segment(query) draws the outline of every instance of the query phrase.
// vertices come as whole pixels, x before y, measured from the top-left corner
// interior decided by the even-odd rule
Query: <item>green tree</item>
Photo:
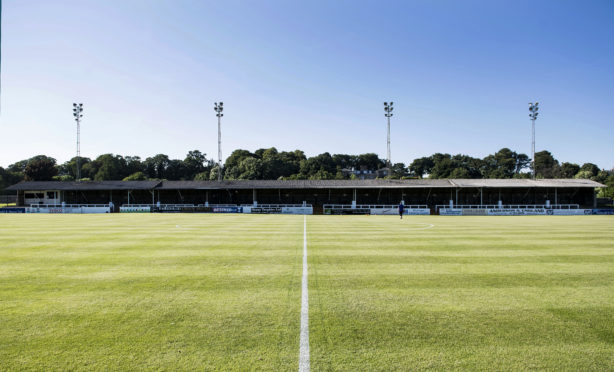
[[[72,157],[69,161],[65,162],[58,167],[59,175],[64,177],[61,179],[68,180],[75,180],[77,176],[77,157]],[[81,178],[84,174],[83,168],[88,169],[85,165],[91,163],[91,159],[86,157],[79,157],[79,166],[81,170]],[[93,177],[95,173],[93,175],[87,174]]]
[[[332,173],[325,170],[321,168],[321,169],[310,175],[308,179],[313,180],[327,180],[334,179],[336,175]]]
[[[248,157],[255,157],[255,155],[250,152],[251,151],[240,149],[236,149],[238,150],[234,150],[231,154],[226,160],[224,164],[224,168],[227,169],[237,166],[244,159]]]
[[[124,178],[123,181],[140,181],[147,180],[147,178],[146,174],[140,171],[135,173],[134,173]]]
[[[7,169],[0,168],[0,190],[17,183],[24,179],[24,175],[22,171],[17,172],[15,171],[11,171],[10,165]],[[17,168],[12,168],[13,170]]]
[[[609,175],[603,183],[607,186],[599,189],[598,197],[600,197],[614,199],[614,170],[610,172],[609,171]]]
[[[528,165],[528,157],[524,154],[519,154],[507,148],[502,148],[494,154],[483,158],[482,171],[484,178],[512,178],[517,173],[518,173]]]
[[[19,173],[23,174],[27,165],[30,160],[31,159],[25,159],[12,164],[8,166],[7,171],[10,172],[15,173]]]
[[[355,168],[357,165],[357,156],[353,155],[341,154],[335,154],[331,156],[335,165],[340,167],[343,169],[348,169]]]
[[[144,172],[145,168],[139,156],[128,156],[124,157],[124,169],[122,173],[125,175],[132,175],[139,172]]]
[[[579,171],[580,171],[580,167],[578,164],[566,162],[561,163],[561,177],[566,178],[574,178]]]
[[[333,160],[331,155],[327,152],[308,158],[300,162],[300,173],[305,177],[309,179],[331,179],[336,173],[336,166]],[[328,177],[326,178],[316,178],[318,177]]]
[[[580,171],[585,172],[590,175],[588,178],[592,179],[593,177],[597,176],[600,171],[600,168],[596,165],[592,163],[584,163],[580,169]]]
[[[249,180],[253,180],[262,179],[262,172],[263,168],[261,159],[251,158],[245,158],[239,163],[238,167],[240,174],[238,179]]]
[[[195,175],[194,180],[199,181],[206,181],[210,179],[210,172],[205,172],[207,171],[200,173],[199,173]]]
[[[557,178],[561,174],[559,162],[555,159],[549,151],[543,151],[535,153],[535,166],[536,176],[539,178]]]
[[[406,176],[407,172],[407,168],[404,163],[395,163],[392,167],[390,176],[391,178],[400,179],[405,176]]]
[[[194,178],[197,174],[202,173],[206,171],[209,165],[209,163],[206,157],[206,154],[202,153],[198,150],[188,151],[188,153],[183,161],[185,174],[184,178],[189,180]]]
[[[47,181],[52,180],[54,176],[58,175],[58,170],[56,166],[56,161],[54,158],[48,157],[44,155],[38,155],[28,160],[27,164],[24,170],[25,180],[30,181]]]
[[[219,167],[220,166],[216,165],[210,170],[209,180],[218,180],[219,168]]]
[[[98,166],[97,171],[94,177],[94,181],[115,180],[120,180],[124,178],[124,172],[125,162],[123,157],[119,155],[114,155],[109,153],[98,156],[94,161]]]
[[[430,174],[435,164],[432,156],[424,157],[416,159],[409,165],[409,169],[412,174],[422,179],[426,174]]]
[[[186,177],[188,172],[187,173],[185,169],[184,162],[176,159],[171,159],[173,160],[169,160],[164,174],[164,178],[170,180],[184,180],[187,178],[191,179],[193,177]]]
[[[166,170],[169,164],[170,160],[168,156],[164,154],[157,154],[157,155],[147,158],[143,163],[145,169],[145,173],[149,176],[147,178],[164,179],[165,177]]]

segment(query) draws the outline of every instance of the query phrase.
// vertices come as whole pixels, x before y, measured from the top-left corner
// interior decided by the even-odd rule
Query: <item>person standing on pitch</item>
[[[401,220],[403,215],[404,210],[404,206],[403,202],[399,202],[401,203],[398,206],[399,213]]]

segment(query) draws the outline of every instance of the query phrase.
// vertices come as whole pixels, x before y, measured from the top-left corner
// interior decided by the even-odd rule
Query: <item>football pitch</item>
[[[504,370],[614,370],[614,220],[613,216],[460,217],[426,216],[319,216],[176,214],[108,215],[0,215],[0,370],[237,370],[298,371],[299,365],[304,242],[307,247],[309,356],[311,371]]]

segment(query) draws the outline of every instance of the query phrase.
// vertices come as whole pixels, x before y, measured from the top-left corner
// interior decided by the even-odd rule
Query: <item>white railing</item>
[[[83,207],[96,208],[109,207],[109,204],[30,204],[29,207],[32,208],[78,208]]]
[[[496,204],[472,205],[454,205],[445,204],[441,205],[436,205],[436,210],[439,210],[440,208],[463,209],[578,209],[580,205],[576,204],[555,204],[545,205],[517,204],[509,205],[511,204],[500,205]]]
[[[310,204],[256,204],[258,205],[250,204],[243,204],[240,206],[244,207],[263,208],[277,208],[286,207],[293,208],[302,207],[306,207],[308,208],[313,206]]]
[[[162,208],[187,208],[194,207],[192,208],[201,207],[205,207],[208,205],[202,204],[160,204],[159,207]],[[158,204],[122,204],[122,207],[137,207],[135,208],[144,207],[158,207]],[[209,204],[208,207],[236,207],[236,204]]]
[[[394,209],[398,208],[398,205],[379,205],[375,204],[367,205],[356,205],[354,206],[350,204],[324,204],[323,207],[325,209]],[[426,209],[429,207],[426,205],[404,205],[404,209]]]

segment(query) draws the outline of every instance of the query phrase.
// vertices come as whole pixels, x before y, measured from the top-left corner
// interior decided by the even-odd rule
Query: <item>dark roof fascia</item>
[[[269,181],[263,180],[256,180],[253,181],[165,181],[157,188],[162,190],[166,189],[170,190],[183,189],[208,190],[231,189],[346,189],[351,188],[362,189],[385,188],[447,188],[454,187],[446,180],[419,180],[423,182],[411,182],[396,180],[292,180],[288,181],[276,180]]]
[[[160,181],[92,181],[74,182],[52,181],[23,181],[5,189],[9,191],[41,191],[48,190],[71,191],[90,191],[99,190],[104,191],[111,190],[154,190],[160,183]]]
[[[600,183],[590,180],[568,179],[540,180],[516,179],[422,179],[400,180],[379,180],[268,180],[202,181],[98,181],[76,182],[48,181],[24,181],[6,188],[7,191],[32,191],[55,190],[75,191],[96,190],[213,190],[238,189],[371,189],[384,188],[388,189],[411,188],[548,188],[589,188],[606,187]]]

